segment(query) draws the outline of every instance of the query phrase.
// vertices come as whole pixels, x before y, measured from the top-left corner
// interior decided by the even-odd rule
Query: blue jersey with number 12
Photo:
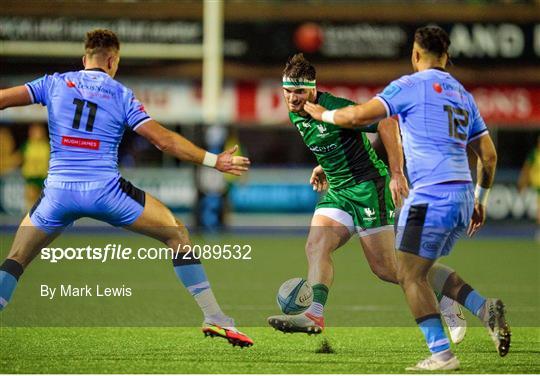
[[[446,71],[435,69],[429,69],[410,75],[404,76],[388,85],[377,97],[386,107],[388,116],[399,114],[400,126],[409,179],[413,188],[418,188],[450,181],[471,181],[471,178],[466,149],[468,142],[485,135],[488,131],[471,94],[465,90],[463,86]]]
[[[118,148],[126,128],[135,129],[150,119],[141,103],[136,99],[132,91],[113,79],[102,70],[83,70],[59,74],[47,75],[26,84],[33,103],[39,103],[47,107],[51,152],[47,182],[87,182],[105,180],[118,176]]]

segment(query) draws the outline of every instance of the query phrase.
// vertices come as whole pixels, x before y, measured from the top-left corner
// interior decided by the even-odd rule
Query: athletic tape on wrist
[[[475,192],[475,199],[483,206],[487,206],[488,197],[490,192],[490,188],[484,188],[478,185],[476,185]]]
[[[206,152],[203,160],[202,164],[209,167],[215,167],[217,162],[218,156],[215,154],[208,152]]]
[[[334,124],[335,124],[334,117],[336,110],[328,111],[329,110],[322,112],[322,121],[327,123]]]

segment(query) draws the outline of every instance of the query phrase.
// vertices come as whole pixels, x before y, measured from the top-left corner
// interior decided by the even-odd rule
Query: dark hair
[[[88,55],[101,54],[111,52],[117,52],[120,48],[120,44],[118,39],[115,33],[109,30],[105,29],[96,29],[86,33],[85,44],[85,53]]]
[[[430,26],[419,27],[415,32],[414,40],[421,48],[434,55],[440,58],[445,54],[448,54],[448,49],[450,45],[450,39],[447,32],[439,26],[435,25],[428,25]]]
[[[289,77],[299,79],[315,80],[316,76],[316,71],[313,65],[304,57],[302,53],[298,53],[289,58],[285,66],[283,73],[283,75]]]

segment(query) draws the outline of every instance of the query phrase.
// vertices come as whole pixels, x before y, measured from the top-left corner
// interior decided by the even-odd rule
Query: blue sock
[[[229,322],[219,306],[212,291],[203,267],[199,259],[184,259],[184,254],[179,254],[173,259],[173,263],[175,272],[183,284],[192,295],[202,311],[205,317],[209,322],[221,324],[223,326],[235,326]]]
[[[188,291],[194,296],[211,287],[210,286],[204,269],[199,259],[183,260],[182,254],[173,260],[174,268],[176,274]]]
[[[10,259],[6,259],[2,265],[0,265],[0,311],[4,309],[9,302],[12,296],[13,292],[17,285],[19,277],[23,274],[23,268],[21,264],[14,260]]]
[[[460,290],[456,300],[463,306],[476,316],[479,317],[481,309],[486,301],[487,300],[469,285],[465,284]]]
[[[416,321],[423,333],[426,340],[426,342],[431,353],[436,353],[450,349],[449,341],[444,331],[442,323],[440,314],[432,314],[416,319]]]

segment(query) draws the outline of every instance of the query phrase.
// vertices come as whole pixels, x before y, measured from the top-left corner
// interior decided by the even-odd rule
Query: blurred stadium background
[[[212,231],[227,226],[307,226],[317,198],[307,181],[316,161],[289,122],[280,87],[281,71],[288,56],[301,50],[318,68],[318,87],[363,103],[392,80],[411,71],[409,56],[413,31],[425,23],[438,23],[450,33],[452,44],[452,73],[472,91],[489,126],[499,153],[499,167],[495,186],[490,198],[489,222],[483,235],[534,237],[537,208],[536,191],[532,188],[518,190],[519,173],[527,156],[536,146],[540,130],[540,1],[415,1],[411,2],[303,0],[293,1],[210,1],[206,3],[217,12],[204,24],[205,1],[21,1],[3,0],[0,16],[0,86],[5,87],[26,82],[44,74],[81,68],[82,41],[87,30],[97,27],[107,27],[118,33],[122,43],[122,60],[117,79],[133,88],[151,116],[162,123],[215,152],[238,142],[242,153],[251,158],[253,167],[248,175],[239,179],[229,179],[204,168],[198,169],[163,155],[141,137],[128,132],[121,146],[119,161],[124,175],[136,185],[158,197],[190,226]],[[39,143],[39,124],[46,124],[46,111],[38,105],[1,111],[0,116],[1,153],[0,160],[0,208],[3,224],[16,225],[36,193],[25,191],[25,179],[40,172],[39,161],[46,153]],[[205,31],[209,50],[202,48]],[[375,135],[373,139],[378,151],[383,154]],[[35,140],[28,140],[32,127]]]
[[[498,359],[478,322],[469,316],[469,339],[458,348],[465,373],[538,373],[540,247],[534,242],[538,192],[532,187],[517,187],[521,170],[528,155],[537,147],[540,130],[540,1],[342,1],[338,0],[112,1],[74,1],[2,0],[0,7],[0,87],[18,85],[48,73],[80,69],[84,35],[91,28],[106,27],[120,35],[122,59],[117,79],[133,89],[152,117],[215,153],[236,143],[252,162],[251,172],[241,178],[228,178],[208,168],[198,168],[163,155],[144,139],[128,131],[121,146],[119,161],[123,175],[137,186],[157,196],[197,233],[193,243],[253,245],[253,260],[204,260],[214,290],[227,312],[258,342],[249,352],[237,352],[216,341],[202,341],[198,329],[201,314],[185,290],[177,282],[168,260],[68,261],[55,264],[37,259],[21,284],[10,307],[0,317],[0,373],[80,373],[179,372],[398,373],[424,355],[424,345],[405,304],[400,289],[375,279],[355,242],[348,243],[335,259],[336,277],[325,316],[330,327],[326,335],[338,353],[321,355],[314,352],[320,338],[276,335],[265,323],[266,316],[276,313],[275,294],[282,281],[305,273],[304,236],[318,196],[307,182],[316,161],[289,122],[281,88],[281,72],[287,58],[300,50],[317,66],[319,88],[363,103],[393,79],[411,72],[410,53],[414,29],[427,23],[438,23],[450,33],[452,44],[450,72],[472,91],[489,126],[499,154],[498,176],[490,197],[489,222],[477,239],[462,241],[447,261],[488,296],[500,296],[508,306],[514,336],[511,356]],[[37,105],[0,111],[0,256],[7,254],[16,225],[40,192],[34,188],[46,176],[47,146],[45,109]],[[41,284],[129,286],[137,292],[131,299],[106,299],[36,298]],[[57,238],[54,246],[65,247],[122,243],[124,247],[156,246],[151,239],[89,228]],[[255,228],[266,233],[252,231],[212,234],[220,230]],[[374,134],[373,141],[381,157],[385,154]],[[131,328],[73,328],[69,326],[123,327]],[[85,219],[80,226],[96,224]]]

